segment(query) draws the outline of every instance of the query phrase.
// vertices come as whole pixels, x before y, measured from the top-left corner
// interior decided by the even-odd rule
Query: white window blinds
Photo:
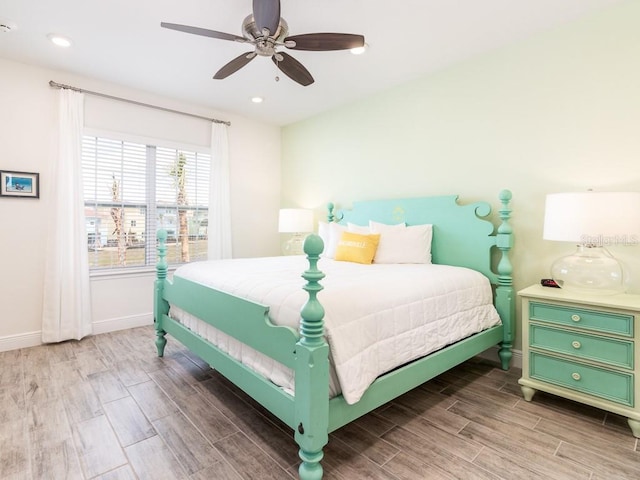
[[[155,241],[157,229],[162,228],[167,230],[169,239],[167,260],[170,264],[206,259],[208,216],[208,186],[210,171],[210,155],[206,154],[114,139],[84,135],[82,149],[86,228],[88,237],[90,264],[92,269],[139,267],[155,264]]]

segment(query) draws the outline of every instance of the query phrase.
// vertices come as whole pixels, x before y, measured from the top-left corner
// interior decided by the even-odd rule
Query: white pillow
[[[318,234],[323,241],[324,245],[324,250],[322,251],[326,252],[329,244],[330,239],[330,235],[329,224],[325,222],[320,221],[319,223],[318,221]]]
[[[419,264],[427,264],[431,263],[431,244],[433,228],[431,224],[401,227],[403,225],[390,225],[378,224],[371,222],[371,229],[372,233],[380,233],[381,235],[377,251],[373,263],[392,264],[408,263]]]
[[[351,223],[347,223],[347,227],[349,232],[365,235],[366,235],[371,233],[370,228],[367,224],[367,226],[362,226]]]
[[[383,233],[399,229],[406,229],[406,223],[404,222],[396,224],[385,224],[370,220],[369,225],[371,233],[377,233],[381,234],[380,243],[384,243],[385,236]],[[384,252],[388,252],[395,247],[392,243],[389,243],[385,248],[383,245],[383,253],[381,257],[384,261],[385,257],[389,257],[389,254]],[[392,242],[391,236],[387,236],[389,237],[389,241]],[[396,263],[394,262],[383,262],[386,263]],[[382,261],[377,263],[383,263]]]
[[[332,222],[328,223],[320,222],[319,225],[319,233],[318,233],[325,243],[324,244],[324,250],[321,257],[333,259],[343,231],[347,231],[347,226]],[[326,238],[322,235],[325,234]]]
[[[372,233],[375,229],[377,232],[375,233],[380,233],[384,230],[402,228],[406,227],[406,223],[404,222],[396,224],[391,224],[393,225],[381,223],[370,220],[369,223],[369,228]]]

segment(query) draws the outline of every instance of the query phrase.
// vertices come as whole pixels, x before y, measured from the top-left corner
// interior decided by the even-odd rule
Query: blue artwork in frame
[[[0,171],[0,196],[8,197],[39,198],[39,174],[37,173],[20,172],[12,171]]]

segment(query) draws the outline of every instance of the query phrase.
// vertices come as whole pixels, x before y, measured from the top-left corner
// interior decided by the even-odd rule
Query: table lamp
[[[556,260],[551,267],[551,276],[560,287],[589,294],[602,295],[621,293],[625,290],[623,266],[606,248],[607,245],[624,245],[637,244],[640,238],[640,192],[590,192],[548,194],[546,198],[544,228],[543,238],[547,240],[573,242],[578,247],[574,253]]]
[[[303,209],[286,208],[279,211],[279,218],[278,231],[281,233],[292,233],[291,237],[283,244],[282,250],[284,255],[299,255],[303,254],[304,233],[305,234],[313,231],[313,210]]]

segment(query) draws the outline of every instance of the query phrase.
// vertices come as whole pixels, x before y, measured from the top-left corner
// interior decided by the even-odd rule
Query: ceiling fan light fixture
[[[363,54],[367,51],[369,46],[368,45],[366,42],[363,46],[350,49],[350,53],[351,53],[354,55],[359,55]]]
[[[47,35],[47,37],[52,43],[59,47],[66,48],[70,47],[72,45],[72,41],[67,37],[59,34],[51,33]]]

